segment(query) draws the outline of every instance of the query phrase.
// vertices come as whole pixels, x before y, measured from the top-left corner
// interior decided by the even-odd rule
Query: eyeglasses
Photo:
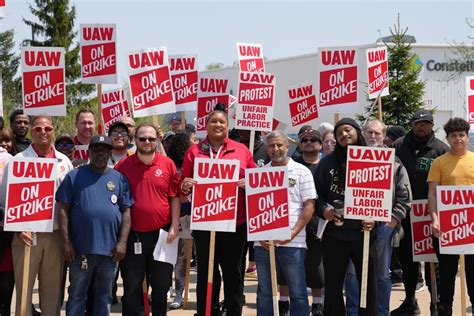
[[[307,143],[309,142],[314,143],[318,141],[318,139],[316,138],[312,138],[308,139],[310,138],[304,138],[306,139],[302,139],[301,142],[302,143]]]
[[[137,139],[141,142],[144,142],[149,141],[150,143],[155,142],[156,142],[157,138],[149,137],[140,137]]]
[[[115,132],[111,132],[111,136],[114,137],[121,137],[125,138],[128,137],[128,133],[126,132],[121,132],[113,131]]]
[[[32,128],[33,131],[37,133],[44,132],[49,133],[53,131],[53,127],[49,126],[36,126]]]
[[[55,145],[56,149],[60,150],[65,149],[70,150],[74,148],[74,144],[70,143],[59,143]]]

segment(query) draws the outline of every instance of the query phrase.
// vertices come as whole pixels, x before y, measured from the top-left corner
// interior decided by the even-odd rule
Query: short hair
[[[271,132],[266,136],[266,143],[270,142],[269,141],[269,139],[282,137],[287,145],[288,144],[289,144],[287,135],[282,131],[280,130],[276,130]]]
[[[219,113],[222,113],[225,117],[228,123],[228,116],[226,112],[226,105],[222,103],[217,103],[214,108],[213,111],[210,112],[207,118],[207,121],[213,116]]]
[[[12,126],[15,120],[18,115],[24,115],[24,113],[23,109],[16,109],[10,114],[9,121],[10,119],[10,123]]]
[[[138,133],[141,128],[146,127],[150,127],[154,129],[156,133],[157,137],[159,135],[158,130],[156,126],[152,124],[147,122],[143,122],[136,127],[135,132],[135,138],[139,137],[138,136]]]
[[[51,124],[52,126],[53,124],[53,122],[51,117],[47,115],[38,115],[34,117],[31,122],[31,126],[34,126],[36,121],[40,119],[44,119],[48,120]]]
[[[89,113],[93,115],[94,117],[94,113],[91,110],[87,109],[80,109],[76,114],[75,118],[75,122],[78,122],[79,116],[84,113]]]
[[[379,124],[383,127],[382,128],[383,135],[386,135],[387,128],[386,124],[381,121],[382,120],[376,119],[372,119],[368,120],[364,127],[364,133],[365,131],[369,125],[374,124]]]
[[[447,137],[448,137],[450,133],[456,132],[460,132],[464,131],[467,135],[468,134],[470,129],[470,125],[466,120],[456,117],[458,118],[452,118],[448,120],[448,121],[443,127]]]

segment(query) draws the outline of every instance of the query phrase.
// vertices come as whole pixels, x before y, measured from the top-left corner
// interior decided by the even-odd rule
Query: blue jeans
[[[290,302],[290,315],[309,315],[308,302],[308,297],[306,289],[305,270],[305,259],[306,249],[302,248],[286,247],[275,247],[275,256],[277,268],[285,277],[289,288]],[[269,252],[258,245],[255,249],[255,258],[258,274],[257,305],[257,314],[260,316],[269,316],[273,315],[272,289],[271,280]]]
[[[69,316],[83,316],[85,311],[87,291],[93,275],[94,275],[94,315],[101,316],[110,314],[110,307],[112,303],[112,288],[117,268],[117,263],[112,261],[111,256],[95,255],[87,255],[87,259],[88,269],[81,269],[82,255],[76,255],[75,260],[69,264],[69,277],[70,285],[68,290],[69,296],[66,308],[66,314]]]
[[[377,299],[379,314],[381,316],[388,316],[390,313],[390,297],[392,285],[390,275],[390,267],[392,251],[391,242],[394,231],[395,230],[384,223],[381,223],[376,226],[376,235],[375,244],[377,251],[377,285],[378,295]],[[346,293],[346,310],[348,316],[354,316],[358,315],[358,310],[360,290],[360,286],[356,276],[354,265],[351,262],[346,273],[345,285]]]

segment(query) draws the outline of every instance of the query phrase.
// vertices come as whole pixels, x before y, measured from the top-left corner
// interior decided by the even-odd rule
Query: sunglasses
[[[70,150],[74,148],[74,144],[70,143],[59,143],[55,145],[56,149],[60,150],[65,149],[66,149]]]
[[[319,140],[316,138],[306,138],[304,139],[303,140],[302,138],[301,143],[306,143],[310,142],[313,143],[317,142]]]
[[[32,128],[33,131],[37,133],[44,132],[48,133],[53,131],[53,127],[49,126],[36,126]]]
[[[144,142],[149,141],[150,143],[155,142],[156,142],[157,138],[149,137],[138,137],[138,139],[140,142]]]
[[[121,132],[113,131],[115,132],[111,132],[111,136],[114,137],[124,137],[122,138],[128,137],[128,133],[126,132]]]

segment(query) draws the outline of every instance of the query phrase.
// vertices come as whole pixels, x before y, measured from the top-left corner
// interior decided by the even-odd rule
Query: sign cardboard
[[[143,49],[129,54],[129,79],[133,113],[133,117],[140,117],[171,113],[175,113],[176,110],[169,67],[169,61],[166,47],[161,47],[157,49]]]
[[[262,45],[258,44],[242,43],[237,43],[237,47],[239,64],[239,68],[240,72],[265,72],[263,53]]]
[[[239,87],[238,104],[236,110],[236,128],[246,130],[271,131],[274,113],[273,115],[274,108],[273,107],[276,77],[272,74],[262,73],[239,72]]]
[[[416,200],[412,201],[412,210],[410,215],[412,234],[412,246],[413,262],[438,262],[435,249],[433,245],[432,230],[432,223],[429,215],[428,200]]]
[[[474,186],[437,186],[437,201],[438,215],[441,234],[439,240],[440,254],[474,254]]]
[[[337,105],[357,103],[358,75],[358,67],[357,63],[358,59],[358,49],[351,47],[334,47],[332,48],[322,48],[318,49],[319,81],[319,106],[322,107]]]
[[[366,50],[367,63],[368,79],[368,89],[369,99],[377,98],[380,94],[381,98],[383,96],[389,95],[388,67],[388,56],[386,47],[378,47],[376,48],[371,48]]]
[[[106,133],[109,129],[109,126],[113,123],[120,120],[124,116],[128,116],[125,109],[128,109],[128,103],[125,97],[123,89],[119,88],[114,90],[107,91],[102,93],[101,100],[102,117]]]
[[[356,146],[349,146],[348,151],[346,171],[346,185],[344,205],[344,218],[362,220],[370,220],[386,222],[390,222],[391,218],[393,189],[393,180],[395,149],[391,148]]]
[[[237,183],[239,179],[239,170],[240,164],[238,160],[222,160],[203,158],[196,158],[194,162],[194,178],[197,182],[193,188],[191,216],[191,230],[235,232],[236,226],[238,188]]]
[[[64,48],[58,47],[23,47],[21,54],[22,82],[23,108],[26,115],[36,115],[65,116],[66,112],[65,73],[65,52]]]
[[[116,24],[81,24],[80,27],[81,65],[81,71],[82,83],[91,84],[117,84],[116,42]]]
[[[73,157],[75,159],[88,160],[88,145],[75,145]]]
[[[245,169],[246,187],[247,225],[247,233],[248,241],[271,240],[286,240],[291,238],[291,230],[289,226],[288,181],[288,171],[287,167],[267,167],[263,168]]]
[[[6,16],[6,0],[0,0],[0,18],[2,18]]]
[[[316,101],[315,93],[313,88],[313,84],[307,84],[290,87],[288,90],[289,106],[291,118],[292,126],[300,125],[311,121],[318,118],[318,111]]]
[[[221,103],[225,104],[228,111],[229,93],[229,83],[228,79],[211,77],[208,75],[203,75],[199,77],[198,95],[196,126],[197,136],[201,138],[205,137],[207,135],[206,126],[208,114],[213,111],[216,104]]]
[[[466,92],[467,116],[468,114],[467,121],[469,122],[471,131],[474,130],[474,76],[467,76],[466,79]]]
[[[176,111],[196,111],[197,106],[198,88],[198,70],[197,55],[174,55],[169,57],[170,69],[172,83],[176,107]]]
[[[5,214],[4,231],[17,231],[52,232],[54,224],[54,210],[56,186],[54,181],[57,177],[57,160],[46,158],[28,158],[15,156],[9,162],[7,178],[7,195],[5,209]]]

